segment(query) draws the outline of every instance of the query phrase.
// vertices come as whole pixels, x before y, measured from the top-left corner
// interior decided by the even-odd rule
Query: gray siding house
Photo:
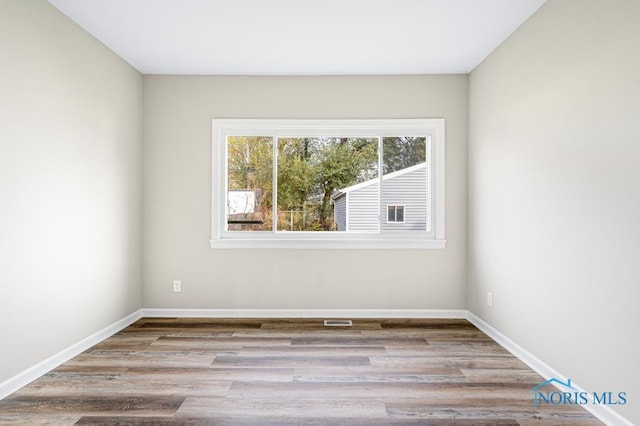
[[[427,163],[422,163],[384,175],[382,179],[382,202],[379,201],[379,179],[377,178],[338,190],[332,196],[334,203],[334,218],[338,231],[361,232],[376,232],[380,230],[385,231],[407,231],[426,230],[427,222]]]

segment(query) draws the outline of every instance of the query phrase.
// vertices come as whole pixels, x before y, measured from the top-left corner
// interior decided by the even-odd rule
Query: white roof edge
[[[427,162],[423,162],[412,166],[398,170],[394,172],[383,175],[383,181],[397,177],[426,167]],[[375,183],[380,179],[375,178],[341,189],[337,190],[337,192],[332,198],[337,198],[342,194],[346,193],[369,186]]]

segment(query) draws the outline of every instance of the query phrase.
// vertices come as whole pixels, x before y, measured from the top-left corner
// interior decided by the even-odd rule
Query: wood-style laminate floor
[[[354,320],[353,328],[324,327],[322,320],[196,319],[142,319],[6,398],[0,402],[0,424],[85,424],[286,425],[384,425],[388,424],[425,425],[586,425],[601,424],[582,408],[575,406],[534,406],[532,387],[542,382],[542,378],[466,320]]]

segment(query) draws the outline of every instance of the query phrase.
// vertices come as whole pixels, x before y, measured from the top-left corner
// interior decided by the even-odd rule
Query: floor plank
[[[110,414],[120,412],[125,412],[129,415],[150,415],[154,416],[161,415],[173,415],[182,404],[186,398],[168,397],[151,397],[147,398],[141,397],[127,397],[123,398],[107,396],[59,397],[38,397],[13,395],[1,401],[0,412],[4,415],[19,414],[24,415],[35,414],[41,418],[46,414],[62,414],[66,416],[75,415],[83,415],[87,413],[100,414]]]
[[[43,418],[36,415],[30,415],[20,414],[18,415],[0,415],[0,425],[8,426],[13,425],[47,426],[53,426],[74,425],[81,420],[80,416],[72,417],[63,415],[59,416],[53,416],[50,414],[45,415]]]
[[[304,357],[296,356],[264,356],[260,357],[254,356],[247,357],[239,356],[218,356],[212,363],[212,367],[246,367],[250,366],[279,367],[314,367],[325,366],[329,367],[342,366],[370,365],[369,357],[365,356],[337,356],[308,356]]]
[[[320,418],[324,417],[336,419],[347,417],[365,419],[386,417],[386,407],[382,401],[373,401],[366,399],[361,399],[317,398],[292,397],[288,395],[284,397],[278,394],[272,394],[272,398],[258,397],[250,398],[229,396],[223,399],[187,398],[177,413],[175,417],[206,417],[210,418],[236,416],[240,414],[252,418],[299,418],[303,417],[310,418]]]

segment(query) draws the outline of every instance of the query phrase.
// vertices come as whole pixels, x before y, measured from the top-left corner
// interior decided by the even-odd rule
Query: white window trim
[[[288,119],[212,119],[212,231],[210,243],[211,248],[270,248],[383,249],[387,248],[426,249],[442,249],[446,246],[445,233],[445,126],[444,119],[328,119],[310,120]],[[225,224],[226,218],[223,207],[226,203],[226,137],[230,136],[319,137],[375,137],[398,136],[424,136],[426,131],[432,137],[427,157],[430,161],[427,188],[430,195],[427,202],[431,210],[428,216],[429,233],[421,234],[309,232],[227,232]]]
[[[391,225],[396,224],[403,224],[405,223],[406,213],[406,205],[402,204],[387,204],[386,207],[386,223]],[[402,207],[403,211],[403,220],[401,221],[393,220],[395,221],[389,221],[388,218],[388,211],[389,207],[394,207],[396,211],[394,216],[397,218],[397,209],[398,207]]]

